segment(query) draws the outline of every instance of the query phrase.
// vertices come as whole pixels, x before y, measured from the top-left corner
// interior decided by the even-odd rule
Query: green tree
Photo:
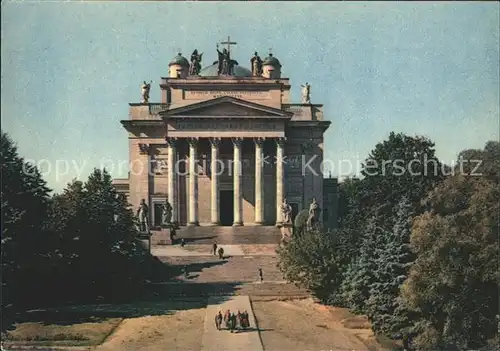
[[[1,132],[1,199],[2,254],[1,268],[2,272],[2,310],[4,315],[14,306],[26,302],[27,290],[31,293],[36,285],[36,277],[40,267],[40,263],[46,260],[43,225],[47,209],[49,190],[36,167],[26,162],[18,154],[17,148],[6,133]]]
[[[128,297],[129,293],[133,293],[135,288],[140,288],[142,282],[147,278],[150,255],[141,248],[136,240],[136,231],[134,217],[124,196],[117,193],[113,186],[111,177],[106,170],[95,169],[85,183],[76,180],[69,184],[62,194],[55,195],[52,199],[49,220],[49,229],[58,237],[57,250],[59,260],[55,263],[53,279],[53,285],[67,284],[66,289],[59,289],[59,299],[64,300],[69,298],[88,300],[100,296],[106,298]]]
[[[339,228],[349,229],[356,226],[359,222],[361,213],[357,211],[363,190],[363,182],[358,178],[348,178],[339,183],[338,195],[338,208]]]
[[[414,137],[392,132],[387,140],[377,144],[363,164],[362,174],[364,191],[357,210],[371,217],[375,211],[379,211],[381,205],[386,204],[381,219],[380,225],[388,231],[392,230],[395,219],[393,212],[402,196],[407,196],[417,213],[421,213],[420,202],[433,187],[444,179],[443,166],[435,155],[434,143],[426,138],[418,136]]]
[[[131,267],[130,261],[138,255],[142,254],[135,241],[136,230],[132,213],[123,197],[119,196],[112,184],[111,176],[104,170],[95,169],[84,185],[79,201],[75,203],[77,207],[77,216],[80,235],[77,239],[78,243],[77,252],[78,259],[76,264],[82,272],[79,278],[81,287],[90,295],[106,295],[106,292],[113,293],[124,285],[129,286],[135,281],[137,268]]]
[[[285,245],[278,248],[278,266],[284,274],[285,279],[293,282],[312,291],[319,299],[326,300],[333,290],[334,292],[340,284],[341,277],[339,260],[336,254],[338,242],[334,233],[314,230],[308,231],[299,236],[294,236],[290,242]]]
[[[461,173],[457,166],[455,174],[436,187],[423,202],[429,210],[416,218],[411,235],[411,247],[418,256],[402,289],[402,295],[409,307],[420,314],[420,319],[415,328],[419,335],[414,339],[419,348],[424,350],[439,349],[454,347],[459,349],[478,348],[485,345],[497,332],[498,325],[495,317],[498,312],[498,288],[500,281],[500,274],[498,270],[499,247],[498,230],[500,208],[498,200],[500,196],[498,159],[500,144],[489,142],[484,151],[472,150],[463,151],[462,155],[472,155],[483,163],[477,172],[483,175],[473,175],[469,172]]]

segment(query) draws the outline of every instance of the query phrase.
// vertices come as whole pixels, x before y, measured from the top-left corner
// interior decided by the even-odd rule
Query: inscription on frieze
[[[176,130],[204,131],[209,130],[218,130],[225,131],[232,130],[239,131],[252,130],[273,131],[277,129],[277,124],[273,122],[244,121],[187,121],[183,120],[181,121],[176,121],[175,126]]]
[[[259,100],[268,99],[269,97],[269,92],[265,91],[238,91],[234,90],[222,91],[217,90],[213,91],[183,90],[184,99],[189,100],[209,99],[222,97],[227,96],[242,99]]]

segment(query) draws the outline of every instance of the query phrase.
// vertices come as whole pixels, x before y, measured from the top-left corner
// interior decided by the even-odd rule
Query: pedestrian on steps
[[[221,259],[224,259],[224,250],[221,246],[218,250],[219,258],[219,259],[223,260]]]
[[[260,281],[262,284],[263,280],[263,273],[262,268],[259,268],[259,275]]]
[[[213,255],[216,256],[217,254],[217,249],[218,245],[217,247],[217,242],[214,242],[213,245]]]
[[[184,247],[185,245],[185,240],[183,237],[181,240],[181,247]]]

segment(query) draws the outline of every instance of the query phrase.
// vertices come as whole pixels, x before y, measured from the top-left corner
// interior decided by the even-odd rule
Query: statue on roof
[[[194,75],[198,75],[201,69],[201,64],[203,53],[199,54],[198,53],[197,49],[195,49],[192,54],[191,57],[191,61],[189,71],[189,75],[194,76]]]
[[[143,103],[148,103],[149,101],[149,94],[152,81],[150,83],[146,83],[146,81],[144,81],[141,88],[142,102]]]
[[[218,43],[216,49],[218,53],[218,74],[221,75],[230,75],[232,71],[231,62],[229,51],[225,48],[224,48],[222,52],[219,49]]]
[[[256,51],[250,61],[252,69],[252,75],[255,76],[260,76],[262,73],[262,60],[258,54]]]
[[[235,65],[239,65],[237,61],[230,58],[230,53],[225,47],[222,52],[219,49],[219,44],[217,44],[216,48],[218,55],[218,61],[215,61],[214,64],[218,64],[218,74],[221,75],[232,75],[233,73],[233,69]]]
[[[311,87],[306,81],[305,85],[301,85],[302,89],[302,103],[305,104],[310,104],[310,87]]]

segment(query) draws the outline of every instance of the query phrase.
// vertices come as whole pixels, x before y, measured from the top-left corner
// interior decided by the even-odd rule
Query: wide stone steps
[[[282,281],[284,277],[277,266],[277,257],[271,256],[235,256],[225,260],[221,260],[214,256],[186,256],[182,257],[159,257],[160,260],[169,264],[178,270],[178,275],[177,279],[198,282],[255,282],[259,280],[258,269],[262,268],[264,281]],[[189,274],[187,279],[182,275],[181,271],[185,266]]]
[[[185,239],[186,243],[207,244],[212,244],[215,240],[219,244],[223,245],[250,244],[279,244],[281,237],[279,229],[273,226],[250,226],[232,227],[218,226],[212,227],[195,226],[191,227],[182,227],[176,231],[176,239]],[[153,245],[171,245],[169,230],[157,230],[152,232],[153,234],[151,238]]]

